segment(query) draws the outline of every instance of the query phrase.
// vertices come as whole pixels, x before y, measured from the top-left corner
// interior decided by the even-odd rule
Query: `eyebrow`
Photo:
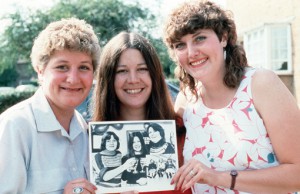
[[[59,59],[55,62],[58,63],[70,63],[70,61],[63,59]],[[85,61],[87,60],[83,61],[80,61],[81,65],[83,63],[93,64],[92,63],[91,61]]]
[[[141,62],[143,63],[138,63],[137,66],[139,66],[146,65],[147,67],[147,63],[145,62]],[[128,65],[121,64],[117,64],[117,67],[126,67]]]
[[[202,30],[198,30],[197,32],[192,35],[193,38],[197,36],[202,33],[204,32]]]

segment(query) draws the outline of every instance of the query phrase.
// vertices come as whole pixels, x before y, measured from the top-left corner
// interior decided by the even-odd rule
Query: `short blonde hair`
[[[97,37],[94,31],[92,26],[84,21],[74,18],[70,18],[66,19],[62,19],[51,23],[42,31],[39,34],[35,40],[32,48],[31,57],[32,66],[37,72],[39,68],[44,69],[54,52],[60,50],[64,50],[77,51],[86,53],[90,55],[92,59],[93,70],[95,70],[99,62],[100,50],[99,42]]]

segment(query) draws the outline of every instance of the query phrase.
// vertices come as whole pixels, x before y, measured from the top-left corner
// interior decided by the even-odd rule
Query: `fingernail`
[[[174,181],[172,180],[170,184],[173,185]]]

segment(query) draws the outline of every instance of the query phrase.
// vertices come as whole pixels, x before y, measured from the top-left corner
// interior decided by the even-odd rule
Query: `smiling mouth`
[[[124,91],[127,93],[130,94],[136,94],[142,92],[143,89],[128,89]]]
[[[80,88],[70,88],[60,87],[64,90],[71,91],[80,91],[82,89]]]
[[[194,66],[200,65],[207,61],[209,59],[207,58],[194,62],[190,63],[193,67]]]

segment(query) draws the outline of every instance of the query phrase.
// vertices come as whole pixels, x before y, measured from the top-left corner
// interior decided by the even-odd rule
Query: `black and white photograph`
[[[174,190],[174,185],[170,185],[171,180],[178,168],[178,162],[175,120],[145,120],[143,121],[129,121],[107,122],[90,122],[89,127],[90,149],[89,153],[90,157],[90,172],[91,182],[97,186],[100,193],[110,193],[127,191],[132,190],[141,191],[153,191]]]

